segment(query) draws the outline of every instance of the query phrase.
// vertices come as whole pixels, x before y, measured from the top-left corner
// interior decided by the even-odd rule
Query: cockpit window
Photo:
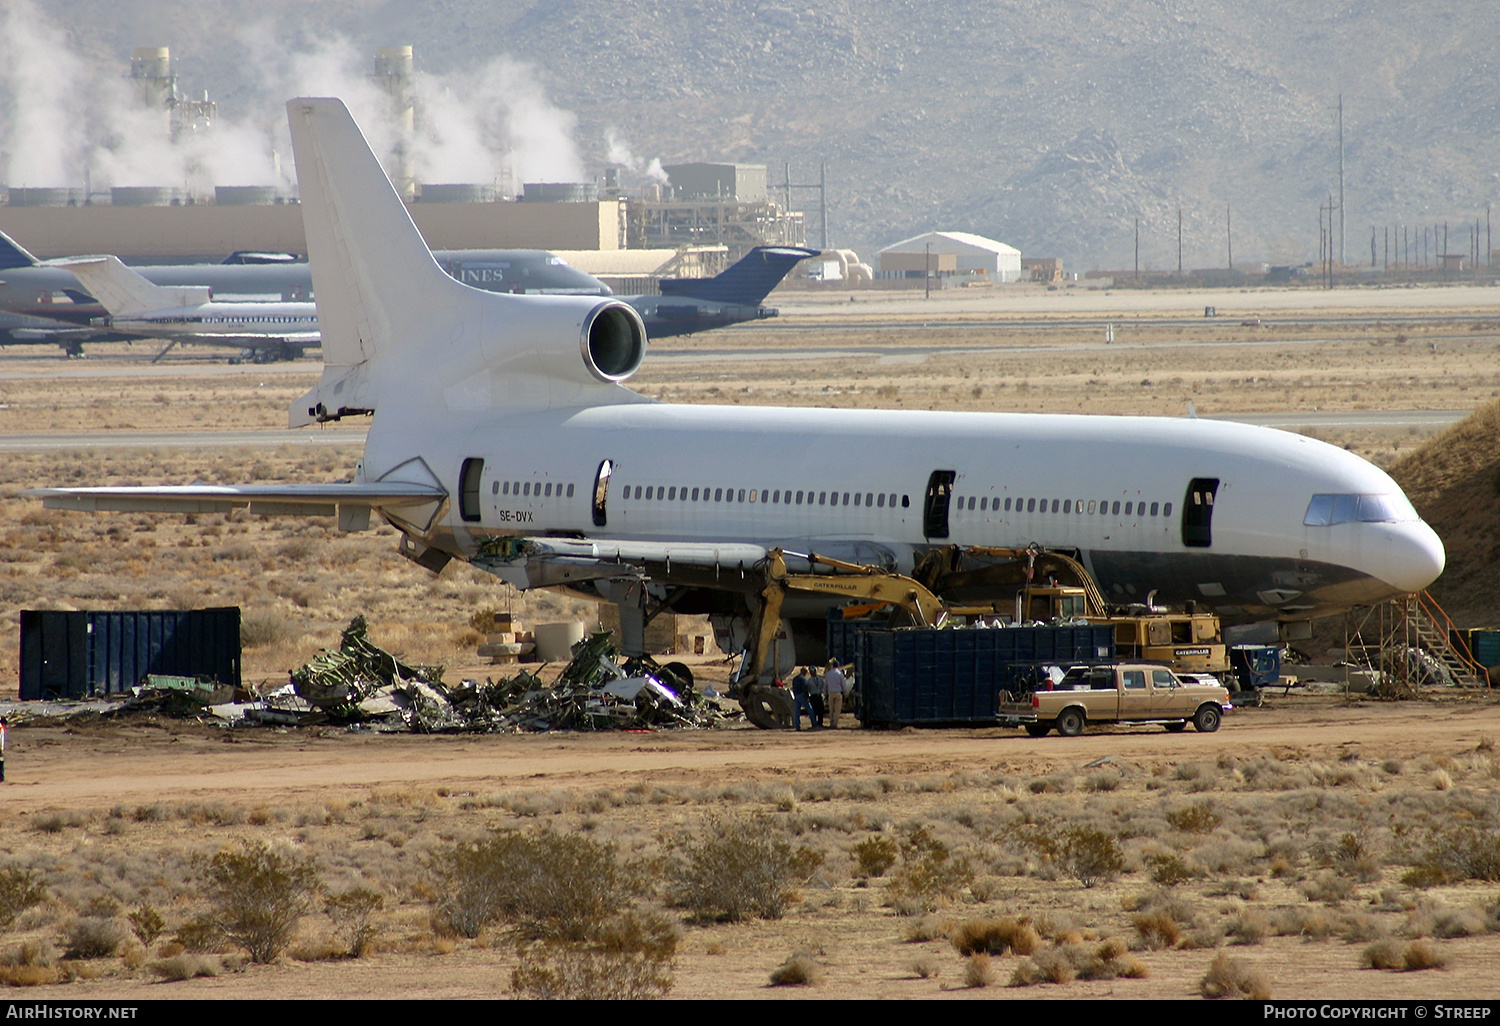
[[[1390,495],[1319,494],[1313,496],[1304,518],[1304,526],[1324,526],[1355,522],[1374,523],[1412,521],[1420,518],[1403,495]]]

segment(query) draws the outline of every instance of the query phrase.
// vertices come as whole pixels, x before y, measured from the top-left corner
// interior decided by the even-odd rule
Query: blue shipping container
[[[920,724],[994,724],[1001,692],[1026,689],[1042,665],[1070,666],[1114,661],[1115,653],[1113,629],[1106,624],[1067,627],[1024,627],[981,629],[862,629],[856,634],[856,681],[861,701],[860,719],[867,725]]]
[[[239,687],[241,663],[240,611],[239,607],[178,611],[21,611],[21,700],[79,699],[129,691],[147,674],[202,677]]]

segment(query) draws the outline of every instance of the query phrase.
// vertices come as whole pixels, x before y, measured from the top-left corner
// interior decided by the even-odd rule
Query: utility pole
[[[1226,239],[1228,264],[1228,268],[1232,273],[1233,267],[1232,244],[1232,225],[1231,208],[1229,204],[1226,204]]]
[[[1139,253],[1140,231],[1140,220],[1138,216],[1135,219],[1134,265],[1134,276],[1139,279],[1140,269]]]
[[[1338,168],[1339,190],[1339,262],[1342,264],[1346,262],[1344,170],[1344,142],[1342,93],[1338,100]]]
[[[1178,257],[1177,262],[1177,273],[1180,278],[1183,273],[1183,255],[1182,232],[1183,218],[1182,209],[1179,205],[1177,223],[1177,253]]]
[[[930,299],[931,272],[930,261],[930,254],[931,244],[929,241],[925,246],[924,269],[924,299]]]

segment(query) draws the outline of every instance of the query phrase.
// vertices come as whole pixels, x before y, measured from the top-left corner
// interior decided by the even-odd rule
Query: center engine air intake
[[[644,358],[647,341],[646,331],[641,316],[631,307],[621,302],[608,302],[595,307],[585,318],[582,328],[581,348],[585,365],[593,376],[602,382],[615,383],[627,379],[637,371]]]

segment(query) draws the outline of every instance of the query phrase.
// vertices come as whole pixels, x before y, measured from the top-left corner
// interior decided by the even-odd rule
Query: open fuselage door
[[[1212,540],[1211,526],[1216,494],[1220,483],[1219,479],[1197,478],[1190,481],[1182,507],[1182,541],[1186,547],[1211,548]]]
[[[950,470],[934,470],[930,476],[924,500],[923,515],[923,524],[924,536],[930,540],[937,539],[945,539],[949,537],[949,509],[957,472]]]

